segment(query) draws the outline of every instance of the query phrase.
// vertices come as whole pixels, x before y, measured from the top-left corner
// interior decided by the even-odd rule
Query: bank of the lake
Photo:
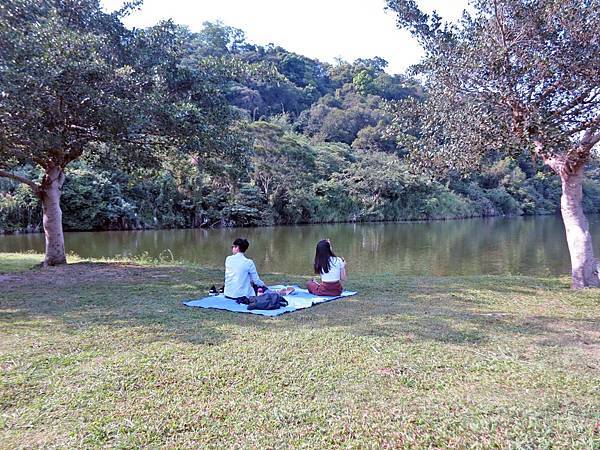
[[[347,286],[359,292],[358,296],[272,319],[217,311],[184,308],[180,300],[198,297],[222,277],[222,270],[188,265],[133,264],[127,261],[80,261],[61,267],[29,271],[42,254],[0,254],[0,405],[0,448],[45,447],[76,448],[115,447],[343,447],[460,447],[597,448],[599,444],[600,378],[600,301],[596,291],[571,292],[568,277],[473,276],[469,277],[427,277],[355,274]],[[266,282],[302,283],[304,279],[295,275],[265,274]]]

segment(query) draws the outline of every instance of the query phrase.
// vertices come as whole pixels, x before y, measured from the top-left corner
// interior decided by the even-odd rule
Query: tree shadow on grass
[[[185,307],[180,303],[187,299],[203,297],[209,286],[222,278],[222,271],[174,267],[152,267],[112,263],[97,264],[81,263],[60,267],[19,273],[3,283],[0,293],[0,326],[14,330],[23,329],[40,330],[40,320],[48,318],[60,324],[65,333],[80,333],[82,328],[98,326],[116,329],[139,328],[143,340],[174,340],[202,345],[216,345],[225,341],[236,328],[259,333],[263,330],[337,329],[350,335],[430,341],[461,345],[483,345],[503,336],[528,336],[533,346],[585,346],[595,352],[600,345],[600,324],[593,318],[576,318],[572,310],[564,317],[526,313],[537,293],[563,289],[556,281],[536,278],[521,278],[483,277],[471,279],[408,277],[358,279],[353,287],[360,291],[358,296],[335,301],[275,318]],[[507,307],[515,298],[523,302],[522,312]],[[265,276],[266,282],[282,282],[272,276]],[[285,282],[302,284],[300,279],[292,279]]]
[[[575,293],[569,290],[568,285],[562,286],[556,280],[526,277],[430,278],[409,277],[397,282],[395,288],[382,287],[380,280],[363,281],[355,288],[365,294],[327,303],[286,318],[286,325],[311,328],[322,327],[338,328],[356,336],[372,336],[468,345],[492,344],[500,338],[526,337],[529,345],[540,347],[578,347],[600,360],[600,321],[598,317],[582,317],[576,301],[571,304],[563,299],[581,301],[581,295],[588,295],[587,305],[592,312],[594,305],[600,302],[592,300],[592,294]],[[554,308],[560,310],[556,315],[540,313],[540,293],[546,293]]]
[[[12,274],[11,279],[3,283],[0,293],[0,327],[10,330],[37,330],[51,326],[59,327],[62,333],[79,334],[88,327],[109,327],[113,329],[126,329],[139,328],[143,340],[150,341],[173,339],[199,344],[216,345],[228,337],[217,329],[223,322],[202,314],[192,318],[180,303],[182,299],[195,297],[199,291],[206,291],[206,280],[213,279],[218,273],[204,269],[200,270],[197,277],[192,273],[179,267],[149,267],[130,264],[108,263],[78,263],[68,265]]]

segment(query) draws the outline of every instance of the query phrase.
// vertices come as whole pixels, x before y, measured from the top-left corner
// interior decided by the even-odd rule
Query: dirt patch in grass
[[[101,281],[112,281],[120,283],[130,283],[143,278],[168,279],[182,273],[185,269],[177,267],[155,267],[141,266],[130,263],[99,263],[83,262],[59,266],[34,268],[30,270],[16,274],[0,274],[0,282],[5,283],[7,287],[11,285],[15,286],[24,285],[46,285],[50,287],[62,287]]]
[[[543,325],[547,328],[544,336],[537,339],[537,341],[540,345],[555,346],[565,346],[576,347],[589,358],[585,363],[592,368],[600,368],[600,322],[596,320],[580,320],[576,321],[570,320],[559,320]],[[539,319],[532,322],[543,324],[544,321]]]
[[[15,281],[19,279],[20,277],[12,275],[0,274],[0,283],[10,282],[11,281]]]

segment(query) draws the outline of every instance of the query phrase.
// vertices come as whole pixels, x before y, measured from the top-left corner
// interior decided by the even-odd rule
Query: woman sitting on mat
[[[322,240],[317,244],[314,262],[314,273],[321,276],[321,284],[313,279],[307,283],[307,289],[312,294],[322,296],[339,296],[342,292],[342,286],[340,281],[346,280],[345,262],[343,258],[335,256],[331,248],[331,244],[329,240]]]

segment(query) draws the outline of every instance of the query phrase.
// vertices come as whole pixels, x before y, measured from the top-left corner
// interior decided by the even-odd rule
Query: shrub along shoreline
[[[534,447],[595,448],[600,443],[598,425],[600,370],[600,301],[594,290],[570,291],[568,277],[475,276],[471,277],[399,277],[386,274],[353,278],[347,285],[360,295],[273,319],[183,307],[180,301],[201,296],[222,272],[189,265],[135,264],[129,261],[81,261],[60,267],[26,271],[43,256],[31,254],[0,254],[0,381],[0,447],[236,447],[364,447]],[[265,282],[279,282],[283,275],[265,274]],[[302,277],[290,277],[286,282],[302,283]]]
[[[302,222],[291,224],[284,223],[280,224],[243,225],[231,224],[220,224],[207,229],[229,228],[263,228],[275,226],[281,227],[299,225],[339,224],[358,223],[366,224],[373,223],[418,223],[442,221],[448,221],[463,220],[483,218],[506,218],[523,217],[524,215],[497,214],[499,215],[474,216],[454,217],[445,217],[422,219],[417,218],[407,219],[376,220],[352,221],[354,220],[320,222]],[[83,232],[87,231],[91,232],[100,231],[129,231],[174,230],[178,229],[180,230],[200,228],[206,229],[205,227],[130,227],[91,230],[87,229],[69,229],[68,232]],[[33,234],[44,233],[42,228],[40,226],[33,228],[4,230],[0,229],[0,235],[23,234]],[[559,211],[550,213],[536,214],[538,216],[560,215]]]

